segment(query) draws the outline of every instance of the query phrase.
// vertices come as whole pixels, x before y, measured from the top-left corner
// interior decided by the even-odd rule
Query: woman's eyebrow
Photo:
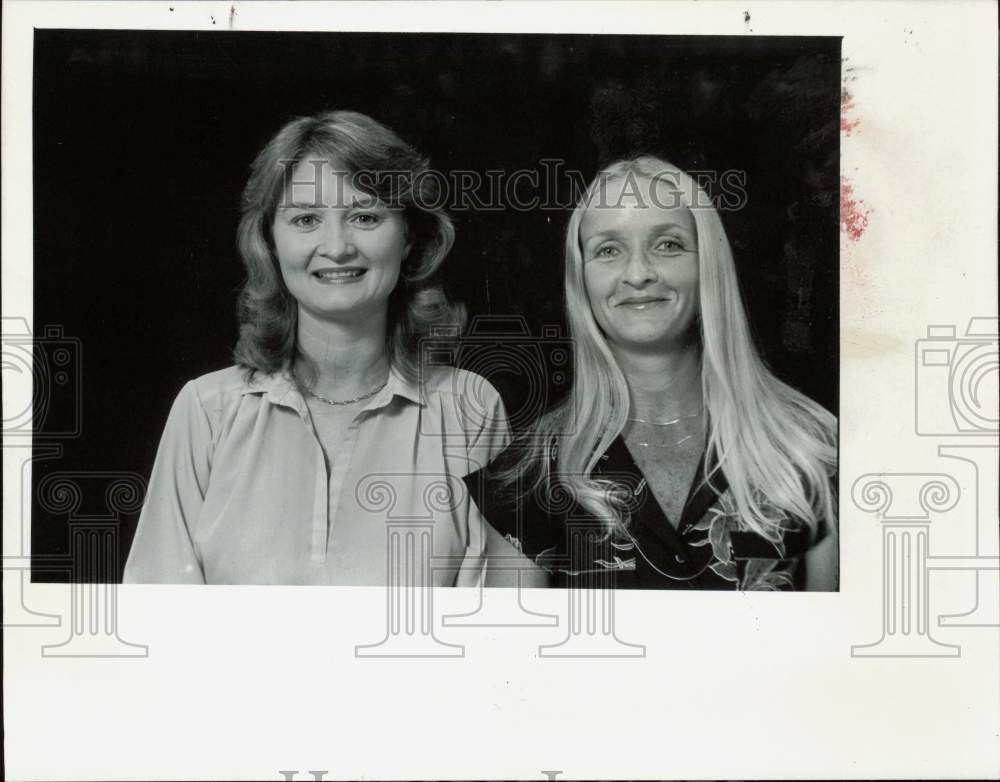
[[[583,238],[583,243],[586,244],[596,239],[601,239],[619,236],[619,231],[615,229],[609,229],[597,232]]]
[[[278,205],[278,210],[301,209],[316,209],[325,208],[324,204],[304,202],[294,202],[292,203],[283,203]]]
[[[672,222],[659,223],[650,227],[649,233],[657,233],[672,230],[678,230],[687,234],[690,233],[689,229],[680,224]],[[587,244],[597,239],[616,238],[620,236],[620,231],[616,229],[607,229],[582,238],[583,244]]]
[[[680,224],[669,222],[665,222],[656,225],[652,227],[651,232],[656,232],[677,229],[686,233],[689,232],[687,228]]]
[[[346,208],[367,208],[381,205],[383,202],[377,196],[352,196],[351,200],[346,206]],[[290,203],[283,203],[278,206],[278,210],[297,209],[318,209],[333,208],[338,205],[328,205],[316,202],[297,201]]]

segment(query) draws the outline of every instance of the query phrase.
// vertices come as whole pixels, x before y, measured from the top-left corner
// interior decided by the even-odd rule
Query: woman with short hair
[[[507,443],[506,420],[499,394],[481,377],[453,368],[421,365],[420,340],[441,324],[460,325],[464,313],[449,303],[433,278],[451,248],[455,235],[425,158],[387,127],[360,113],[336,111],[292,120],[267,143],[255,160],[243,194],[238,246],[248,275],[238,307],[241,330],[234,366],[190,381],[177,396],[164,432],[125,573],[126,582],[318,584],[380,585],[393,580],[392,569],[407,566],[391,548],[386,523],[397,517],[430,527],[434,565],[418,575],[425,585],[480,584],[484,559],[482,524],[461,484],[461,476],[486,464]]]

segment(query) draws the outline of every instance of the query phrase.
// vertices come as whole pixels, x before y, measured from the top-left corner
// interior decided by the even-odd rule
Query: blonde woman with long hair
[[[522,584],[587,585],[585,574],[612,575],[618,588],[763,589],[836,590],[838,575],[836,504],[837,422],[831,413],[771,374],[755,348],[740,295],[732,253],[721,220],[705,192],[686,173],[659,158],[648,156],[616,162],[599,173],[574,210],[567,228],[565,282],[568,323],[576,351],[572,392],[487,468],[465,478],[488,523],[488,585]]]

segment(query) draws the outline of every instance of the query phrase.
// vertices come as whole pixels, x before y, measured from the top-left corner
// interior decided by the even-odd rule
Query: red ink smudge
[[[842,101],[840,123],[840,130],[847,135],[851,135],[852,131],[856,129],[861,120],[859,119],[850,120],[847,115],[850,111],[854,109],[854,103],[850,96],[845,91],[842,96]]]
[[[858,241],[868,226],[871,210],[866,207],[864,201],[852,198],[853,188],[845,176],[840,177],[840,219],[841,229],[846,232],[851,240]]]

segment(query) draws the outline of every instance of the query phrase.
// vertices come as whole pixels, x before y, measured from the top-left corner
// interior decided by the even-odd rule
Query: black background
[[[746,208],[723,213],[758,345],[777,374],[836,413],[838,387],[838,300],[840,38],[284,33],[37,30],[34,45],[34,335],[57,324],[71,343],[70,380],[36,403],[36,420],[55,434],[36,438],[36,456],[45,443],[60,444],[60,457],[34,463],[34,486],[57,473],[77,474],[84,489],[74,517],[108,514],[106,484],[120,471],[148,476],[171,401],[186,380],[230,364],[237,333],[235,303],[243,272],[234,247],[239,195],[256,151],[291,117],[336,107],[369,113],[415,144],[443,171],[538,169],[540,159],[558,158],[590,179],[600,163],[651,150],[687,170],[746,171]],[[465,302],[470,314],[522,315],[536,334],[544,324],[562,324],[562,247],[568,211],[454,211],[458,239],[443,273],[450,294]],[[37,559],[69,553],[68,514],[40,506],[33,491],[32,544],[35,580],[61,580],[66,577]],[[490,377],[514,412],[524,392],[522,377],[500,370]],[[138,513],[125,512],[117,566],[124,562]],[[41,348],[35,358],[51,363],[53,350]],[[80,435],[60,436],[54,421]]]

